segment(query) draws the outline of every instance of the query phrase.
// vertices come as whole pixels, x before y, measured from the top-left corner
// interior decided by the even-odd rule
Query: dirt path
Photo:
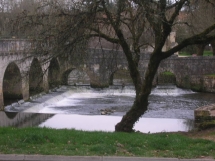
[[[215,127],[209,129],[198,131],[183,132],[182,133],[182,134],[191,138],[198,138],[214,141],[215,143]]]

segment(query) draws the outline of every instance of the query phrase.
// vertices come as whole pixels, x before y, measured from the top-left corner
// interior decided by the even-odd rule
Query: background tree
[[[191,1],[187,0],[179,0],[175,1],[159,0],[144,1],[140,0],[116,0],[110,1],[104,0],[72,1],[58,1],[54,0],[43,3],[34,11],[21,12],[16,22],[16,26],[20,29],[32,26],[37,34],[36,38],[42,40],[49,40],[55,52],[55,56],[61,52],[72,55],[72,51],[77,48],[86,47],[91,38],[97,37],[120,46],[124,53],[127,60],[130,74],[135,88],[136,94],[133,105],[129,111],[124,115],[122,119],[115,127],[115,131],[119,131],[132,132],[135,122],[144,114],[148,107],[148,98],[151,92],[153,80],[161,61],[169,57],[184,48],[190,45],[197,44],[208,43],[215,38],[214,32],[215,28],[215,21],[213,20],[207,25],[202,27],[201,30],[195,31],[192,35],[188,35],[181,40],[177,46],[172,47],[165,51],[162,50],[168,37],[173,29],[178,25],[189,23],[188,21],[182,22],[178,22],[178,16],[182,9],[189,6]],[[140,73],[139,68],[141,49],[150,45],[153,49],[149,61],[148,66],[143,77]],[[195,11],[192,16],[198,15]]]
[[[15,1],[8,0],[10,1],[2,0],[0,2],[0,35],[2,38],[6,38],[11,37],[9,38],[13,37],[11,35],[12,27],[10,23],[10,21],[12,17],[12,11],[17,5],[17,1],[13,0]]]
[[[34,52],[32,52],[32,56],[38,55],[45,56],[43,62],[45,63],[54,57],[60,57],[64,59],[71,60],[77,64],[84,59],[86,46],[87,38],[83,31],[85,21],[89,21],[91,18],[89,13],[88,17],[87,15],[80,12],[85,12],[81,7],[83,2],[77,2],[66,0],[53,0],[48,1],[40,0],[23,0],[19,1],[19,5],[13,11],[17,15],[11,19],[13,25],[13,29],[12,33],[18,38],[25,38],[29,39],[33,41],[36,47]],[[79,27],[81,23],[82,27]]]
[[[30,0],[32,1],[26,0],[0,0],[0,37],[3,38],[13,38],[17,37],[22,38],[27,38],[31,32],[24,31],[26,32],[24,33],[27,35],[22,35],[24,32],[22,32],[22,34],[17,29],[16,32],[12,32],[14,31],[14,27],[12,24],[12,22],[16,19],[18,14],[26,12],[27,10],[29,11],[33,11],[39,6],[41,6],[41,4],[39,0]]]
[[[180,13],[179,21],[183,23],[177,28],[179,40],[179,42],[185,38],[189,36],[192,36],[202,31],[208,26],[212,25],[214,21],[215,16],[215,9],[214,11],[215,1],[213,0],[207,1],[195,0],[191,0],[189,6],[185,7]],[[192,50],[188,51],[192,54],[197,54],[198,56],[202,56],[205,48],[209,43],[212,45],[213,53],[213,55],[215,55],[214,40],[210,41],[212,42],[203,43],[195,45],[194,45],[192,49],[190,47],[188,48]]]

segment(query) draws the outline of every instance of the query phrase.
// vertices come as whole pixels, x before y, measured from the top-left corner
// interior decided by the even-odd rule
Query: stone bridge
[[[165,72],[170,72],[174,75],[175,81],[174,83],[179,87],[184,88],[191,89],[196,91],[205,92],[211,92],[215,93],[215,57],[213,56],[184,57],[179,57],[176,55],[174,55],[169,58],[162,61],[159,67],[153,83],[155,86],[160,83],[161,74]],[[103,51],[98,49],[96,50],[90,49],[92,50],[88,50],[89,54],[91,51],[90,60],[89,58],[91,64],[87,64],[88,68],[89,67],[97,66],[97,69],[100,70],[100,75],[104,78],[99,81],[107,81],[104,83],[109,83],[109,85],[113,83],[126,83],[127,79],[129,84],[131,81],[129,78],[129,74],[126,60],[124,55],[122,51],[115,51],[107,50]],[[150,53],[142,53],[140,58],[139,69],[143,77],[144,73],[148,65],[148,62],[150,57]],[[90,70],[95,72],[95,68],[91,68]],[[121,82],[114,80],[121,79]],[[164,83],[168,83],[168,81]]]
[[[39,54],[32,54],[32,48],[35,48],[34,43],[28,40],[17,40],[13,39],[11,40],[1,40],[0,43],[0,109],[3,110],[5,105],[15,101],[24,100],[28,100],[33,95],[42,92],[42,91],[47,92],[51,89],[63,84],[68,84],[70,77],[70,84],[74,84],[78,83],[77,77],[82,77],[82,81],[88,80],[88,82],[81,82],[84,83],[89,84],[93,87],[107,87],[111,84],[130,83],[129,74],[126,60],[124,54],[120,51],[96,49],[87,49],[86,52],[85,59],[81,62],[73,61],[67,58],[61,57],[53,57],[44,62],[46,60],[46,56]],[[192,88],[196,90],[202,91],[215,92],[215,57],[191,57],[183,58],[175,56],[172,56],[161,63],[154,81],[155,86],[158,82],[160,74],[166,71],[172,72],[175,76],[177,85],[184,88]],[[141,54],[141,60],[139,66],[142,76],[143,76],[151,54]]]
[[[86,52],[84,60],[80,62],[76,59],[72,57],[65,57],[63,56],[53,57],[54,53],[48,53],[46,56],[40,53],[34,48],[37,48],[35,42],[30,40],[10,39],[5,40],[0,40],[0,110],[4,110],[4,106],[11,103],[16,102],[29,100],[30,97],[36,94],[43,92],[49,92],[50,89],[57,87],[60,85],[67,85],[68,83],[69,74],[74,71],[79,71],[75,75],[75,77],[80,77],[80,73],[87,75],[87,79],[90,81],[87,83],[94,87],[107,87],[109,84],[109,78],[113,71],[116,71],[116,62],[112,62],[112,60],[116,60],[115,57],[116,52],[105,51],[89,49]],[[126,66],[126,64],[121,61],[121,65]]]
[[[65,73],[66,73],[73,68],[68,62],[68,60],[61,58],[57,57],[53,57],[49,60],[48,57],[33,53],[33,50],[32,50],[34,43],[29,40],[18,40],[12,39],[10,40],[1,40],[0,43],[0,109],[3,109],[4,105],[15,101],[23,100],[27,100],[33,95],[37,93],[43,92],[48,92],[50,88],[53,88],[58,86],[65,81],[64,79],[66,78]]]

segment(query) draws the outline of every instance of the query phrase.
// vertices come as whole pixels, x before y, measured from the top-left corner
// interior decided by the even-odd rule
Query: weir
[[[38,113],[38,112],[45,113],[64,113],[87,114],[93,114],[100,115],[100,110],[107,108],[115,111],[112,115],[118,115],[122,116],[131,106],[133,102],[135,95],[134,86],[110,86],[109,88],[99,89],[94,89],[89,86],[62,86],[62,87],[49,92],[48,94],[42,95],[38,95],[38,97],[32,97],[32,100],[18,104],[14,104],[6,106],[4,110],[11,112],[20,112],[22,111]],[[178,88],[174,85],[159,85],[153,89],[151,94],[149,98],[149,111],[153,112],[153,114],[148,112],[144,116],[148,117],[181,118],[194,119],[194,110],[199,107],[215,103],[214,94],[206,93],[200,93]]]

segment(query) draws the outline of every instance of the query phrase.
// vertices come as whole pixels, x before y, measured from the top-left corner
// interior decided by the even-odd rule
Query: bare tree
[[[12,24],[12,22],[16,19],[18,14],[26,12],[27,10],[29,11],[33,11],[39,6],[41,6],[41,2],[38,0],[30,0],[32,1],[26,0],[0,0],[0,34],[1,38],[14,38],[17,36],[20,38],[25,37],[25,38],[29,36],[31,32],[25,32],[26,35],[19,34],[22,32],[18,32],[18,34],[16,29],[16,32],[12,32],[14,31],[14,27]]]
[[[80,47],[87,44],[91,37],[98,37],[112,43],[120,45],[120,46],[124,53],[127,60],[130,73],[136,92],[136,96],[132,107],[123,117],[121,121],[115,126],[115,131],[119,131],[132,132],[135,122],[144,114],[148,107],[148,98],[151,92],[153,80],[161,61],[169,57],[180,50],[190,45],[197,44],[207,43],[214,39],[215,22],[214,20],[209,24],[205,26],[200,30],[196,31],[193,35],[188,35],[176,46],[172,47],[165,51],[162,50],[168,37],[173,29],[178,25],[189,23],[187,21],[183,22],[178,22],[178,15],[184,8],[189,6],[190,2],[189,0],[179,0],[175,1],[159,0],[144,1],[140,0],[116,0],[110,1],[106,0],[70,1],[53,1],[43,4],[33,12],[23,12],[19,17],[20,22],[17,26],[22,29],[23,25],[28,26],[37,27],[37,38],[44,39],[50,38],[52,43],[56,46],[58,51],[62,50],[67,53],[74,48]],[[139,66],[140,60],[141,48],[147,47],[149,45],[153,47],[148,66],[143,77],[141,75],[138,66]],[[195,12],[192,14],[195,16]]]
[[[7,37],[11,37],[12,26],[10,25],[10,21],[12,17],[11,10],[16,6],[17,2],[18,1],[11,1],[1,0],[0,3],[0,36],[3,38]]]
[[[215,15],[214,17],[215,11],[214,12],[215,1],[213,0],[207,1],[195,0],[191,0],[189,6],[186,6],[181,13],[180,20],[182,23],[177,29],[179,30],[178,34],[181,38],[180,39],[182,40],[187,37],[190,36],[192,36],[203,31],[206,27],[212,25],[214,22]],[[196,55],[198,56],[202,56],[206,45],[207,45],[210,43],[211,43],[213,50],[215,50],[213,46],[214,46],[214,40],[211,41],[211,42],[207,42],[195,45],[194,52],[196,51]],[[215,53],[215,52],[213,52],[213,56]]]

